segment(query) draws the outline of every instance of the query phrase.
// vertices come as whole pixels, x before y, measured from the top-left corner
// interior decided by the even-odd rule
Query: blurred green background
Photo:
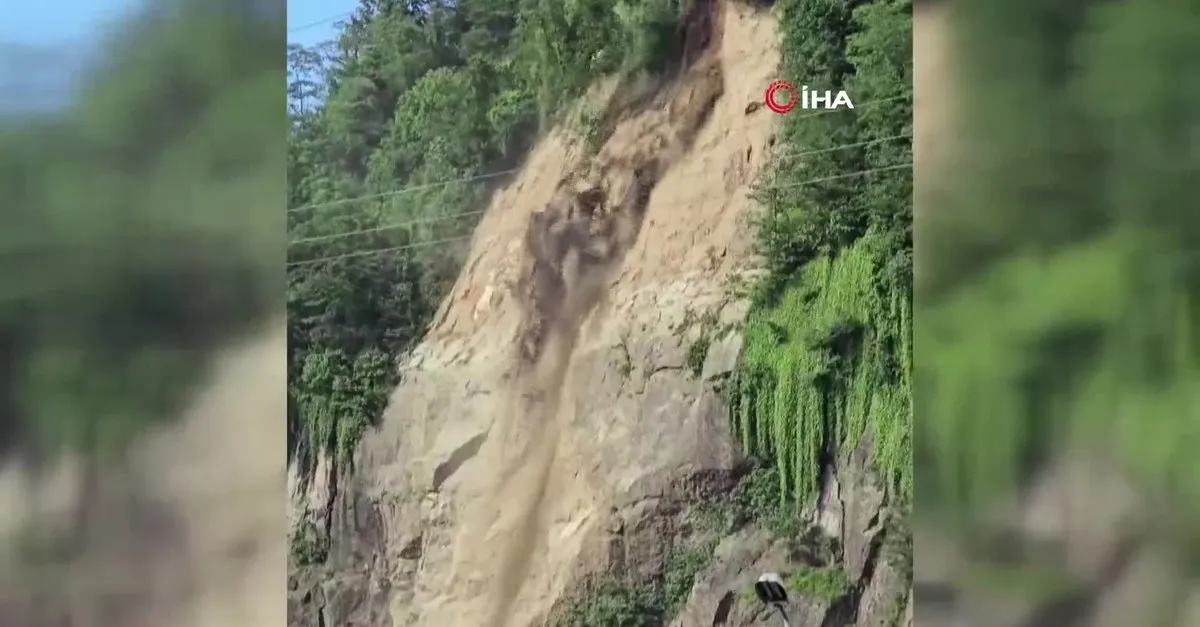
[[[923,276],[916,287],[915,318],[916,512],[975,535],[981,515],[1028,485],[1050,461],[1072,446],[1111,460],[1135,478],[1153,514],[1156,537],[1169,540],[1186,567],[1200,565],[1200,466],[1195,457],[1200,438],[1200,264],[1200,211],[1191,203],[1200,199],[1200,4],[1182,1],[1144,2],[964,0],[950,4],[956,47],[965,154],[952,171],[916,174],[936,178],[940,193],[929,204],[918,237]]]
[[[284,246],[286,82],[283,4],[174,0],[155,3],[116,26],[81,76],[83,83],[63,106],[28,108],[0,113],[0,441],[8,454],[16,448],[44,456],[65,450],[105,454],[118,452],[144,427],[174,413],[178,404],[203,375],[210,351],[260,323],[273,309],[282,314]]]

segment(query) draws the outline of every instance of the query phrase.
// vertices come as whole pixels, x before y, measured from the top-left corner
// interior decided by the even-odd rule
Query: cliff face
[[[701,9],[691,23],[705,34],[687,71],[666,85],[607,85],[596,90],[607,138],[595,153],[568,129],[553,131],[532,153],[519,176],[496,195],[477,231],[470,256],[427,339],[408,360],[382,426],[364,439],[351,472],[339,476],[325,464],[308,487],[292,479],[292,518],[308,517],[332,537],[330,560],[324,567],[297,569],[291,584],[290,625],[527,626],[561,616],[605,575],[636,583],[661,577],[681,555],[705,555],[692,570],[697,584],[683,589],[674,625],[753,625],[766,616],[745,594],[763,570],[784,571],[798,562],[795,538],[785,541],[752,526],[731,535],[696,524],[701,513],[745,482],[741,456],[731,433],[719,382],[734,368],[740,345],[737,327],[746,310],[736,286],[751,265],[751,185],[775,148],[773,113],[752,107],[775,75],[777,34],[770,12],[723,1]],[[850,624],[856,612],[863,624],[878,624],[896,612],[896,590],[876,537],[882,497],[869,473],[870,443],[830,475],[822,508],[812,518],[848,557],[849,576],[862,591],[840,599],[802,601],[793,625]]]

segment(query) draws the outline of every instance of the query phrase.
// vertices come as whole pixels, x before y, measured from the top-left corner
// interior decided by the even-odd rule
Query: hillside
[[[390,13],[363,6],[340,45],[373,38],[371,67],[409,68],[429,56],[388,38],[404,30],[455,43],[411,83],[397,85],[395,115],[366,156],[360,202],[314,197],[308,190],[331,183],[328,168],[305,147],[346,141],[325,133],[347,128],[346,86],[369,84],[334,69],[315,110],[297,104],[291,285],[292,567],[289,620],[292,625],[751,625],[769,617],[753,600],[752,583],[763,570],[783,572],[794,587],[793,622],[799,625],[903,624],[908,604],[907,512],[911,491],[906,332],[911,259],[909,153],[910,6],[898,1],[827,11],[813,2],[786,2],[774,7],[720,1],[606,6],[521,4],[516,27],[482,2]],[[779,74],[848,90],[867,106],[820,116],[781,118],[754,104]],[[483,111],[447,119],[436,108],[456,88],[470,89]],[[614,29],[594,28],[578,50],[557,39],[586,18]],[[498,108],[522,102],[531,108],[497,128]],[[546,55],[579,61],[552,66],[525,65]],[[494,48],[486,59],[470,52],[481,41]],[[378,94],[388,90],[387,75],[369,81]],[[460,152],[465,132],[481,150]],[[316,60],[311,51],[295,50],[294,60]],[[547,79],[568,88],[546,95]],[[342,240],[323,251],[317,241]]]

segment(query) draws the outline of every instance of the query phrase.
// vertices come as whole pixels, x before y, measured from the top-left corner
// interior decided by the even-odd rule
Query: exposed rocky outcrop
[[[839,462],[827,475],[822,506],[812,513],[815,520],[837,521],[833,526],[812,526],[804,536],[782,538],[754,525],[722,540],[715,550],[711,566],[699,576],[682,613],[672,622],[673,627],[710,626],[746,627],[771,623],[777,619],[749,593],[759,575],[768,572],[791,573],[808,568],[825,568],[831,566],[844,571],[847,586],[833,595],[816,595],[802,588],[792,590],[789,617],[793,625],[832,627],[855,625],[893,627],[912,625],[908,574],[910,554],[894,545],[904,530],[884,524],[889,514],[873,477],[870,442],[866,442]],[[823,548],[833,548],[833,555],[824,554]]]
[[[312,520],[331,540],[326,564],[293,569],[288,623],[297,626],[526,627],[561,616],[598,581],[613,577],[636,584],[661,580],[680,551],[716,552],[685,597],[673,625],[755,625],[762,612],[742,599],[761,569],[785,572],[804,563],[804,542],[825,543],[848,555],[850,587],[835,599],[797,599],[796,626],[877,624],[897,594],[883,558],[883,499],[871,476],[869,442],[830,474],[823,507],[810,511],[812,521],[829,520],[827,540],[782,539],[750,526],[731,536],[695,524],[696,515],[736,490],[746,471],[719,386],[737,362],[741,341],[736,330],[746,310],[732,286],[751,266],[749,189],[773,148],[774,117],[745,110],[774,76],[775,20],[760,8],[723,2],[706,5],[707,38],[691,34],[690,65],[677,81],[635,97],[609,88],[608,139],[596,155],[564,129],[542,140],[513,184],[498,192],[477,231],[471,256],[424,343],[403,363],[403,380],[379,429],[367,435],[350,469],[338,474],[326,463],[307,486],[293,480],[292,518]]]

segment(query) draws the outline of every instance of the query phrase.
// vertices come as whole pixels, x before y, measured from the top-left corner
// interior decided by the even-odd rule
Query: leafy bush
[[[803,567],[788,575],[785,582],[788,590],[792,591],[802,598],[830,601],[834,601],[851,591],[852,584],[847,574],[842,568],[835,566],[823,568]]]
[[[849,90],[857,108],[819,116],[790,116],[783,121],[781,144],[827,151],[803,162],[783,156],[764,177],[759,195],[767,208],[757,236],[769,272],[757,288],[745,332],[745,347],[731,401],[744,449],[776,464],[780,498],[795,508],[813,499],[830,456],[851,451],[865,433],[873,437],[881,475],[896,498],[911,493],[912,417],[911,402],[911,167],[911,54],[911,3],[906,0],[880,0],[858,6],[819,0],[782,1],[782,68],[785,77],[803,77],[806,82]],[[824,180],[798,186],[794,182]]]
[[[652,589],[628,585],[611,579],[605,579],[581,603],[570,610],[555,623],[555,627],[656,627],[664,623],[662,601],[658,594]]]
[[[290,535],[288,545],[291,552],[291,557],[298,565],[307,566],[322,564],[328,559],[329,551],[329,542],[327,536],[317,529],[316,525],[310,521],[305,521],[297,525]]]

